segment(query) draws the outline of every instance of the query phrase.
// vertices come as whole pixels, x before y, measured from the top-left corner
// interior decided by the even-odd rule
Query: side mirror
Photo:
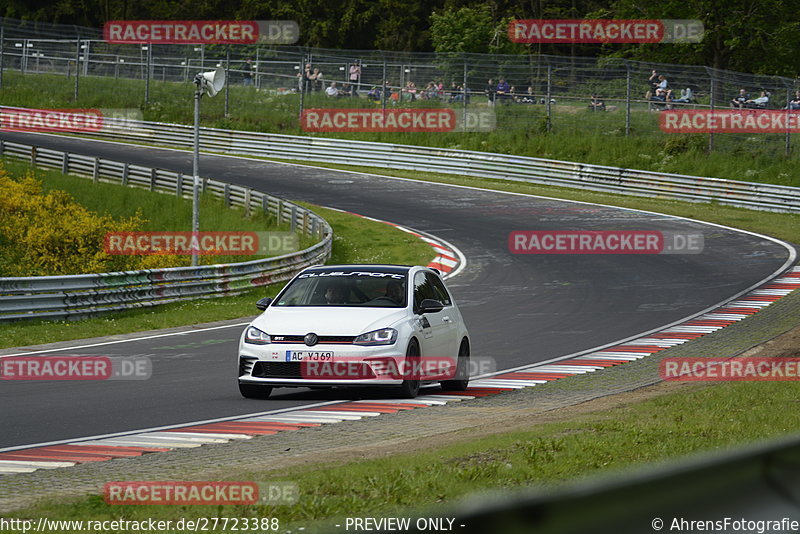
[[[421,315],[427,313],[435,313],[443,310],[444,306],[440,301],[432,299],[423,299],[421,303],[420,302],[419,313]]]
[[[259,299],[256,303],[256,308],[262,311],[266,310],[267,308],[271,303],[273,299],[268,297],[264,297],[266,298]]]

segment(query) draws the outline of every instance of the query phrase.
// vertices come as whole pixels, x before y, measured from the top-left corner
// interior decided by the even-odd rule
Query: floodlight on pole
[[[203,94],[207,94],[210,98],[217,94],[225,85],[225,72],[223,68],[218,68],[214,71],[204,72],[196,74],[194,81],[196,88],[194,96],[194,140],[193,163],[193,210],[192,231],[196,237],[199,230],[199,195],[200,189],[199,166],[199,133],[200,111],[200,100]],[[198,252],[195,248],[192,252],[192,266],[198,266]]]

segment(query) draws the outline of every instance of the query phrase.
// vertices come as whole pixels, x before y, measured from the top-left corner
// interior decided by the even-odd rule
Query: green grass
[[[800,176],[795,171],[798,161],[797,150],[789,156],[784,155],[784,134],[719,134],[715,136],[715,151],[706,155],[707,135],[665,134],[658,129],[658,113],[648,112],[645,103],[632,104],[631,137],[625,137],[625,116],[623,103],[613,102],[619,108],[615,111],[599,113],[590,112],[582,100],[562,100],[552,107],[552,132],[544,133],[545,107],[541,105],[496,106],[498,129],[487,133],[387,133],[311,134],[321,136],[524,155],[648,170],[800,186]],[[143,119],[192,124],[192,83],[152,82],[150,104],[144,105],[144,81],[95,77],[82,77],[79,100],[74,103],[72,81],[57,75],[23,75],[8,70],[1,93],[4,105],[51,108],[131,108],[143,111]],[[211,127],[307,135],[300,129],[298,121],[299,95],[275,95],[233,85],[230,89],[229,116],[224,115],[224,95],[203,99],[202,124]],[[332,107],[332,101],[317,93],[306,97],[305,107]],[[337,101],[336,105],[350,107],[371,105],[362,99],[347,102]],[[471,109],[487,110],[486,104],[476,97]],[[431,107],[431,102],[424,101],[411,104],[418,107]],[[42,85],[47,85],[48,91],[41,91]]]
[[[225,517],[279,517],[282,528],[306,527],[310,532],[336,518],[353,517],[410,516],[421,507],[442,506],[460,497],[482,491],[538,487],[556,487],[561,483],[600,474],[624,471],[672,460],[703,451],[719,452],[746,443],[780,436],[800,430],[800,411],[785,409],[796,404],[800,386],[793,382],[733,382],[712,387],[690,386],[681,391],[638,403],[580,415],[563,422],[533,424],[523,429],[473,439],[465,431],[455,443],[429,450],[353,462],[322,462],[281,469],[256,466],[246,471],[231,473],[229,479],[264,482],[289,481],[297,483],[301,493],[299,503],[289,506],[219,506],[213,515]],[[194,518],[210,515],[207,506],[108,506],[96,495],[70,502],[47,501],[37,506],[14,512],[14,517],[77,519],[140,519],[151,517],[163,519]]]
[[[152,308],[125,311],[77,321],[24,321],[0,324],[0,348],[14,347],[142,331],[239,318],[257,314],[254,303],[258,298],[275,295],[283,283],[253,290],[243,295],[169,304]],[[374,263],[421,264],[426,265],[436,256],[428,244],[409,234],[387,225],[336,211],[303,204],[327,220],[333,228],[334,239],[330,264]],[[176,206],[182,202],[191,208],[191,202],[144,191],[129,190],[149,197],[166,197],[150,199],[154,202],[167,202]],[[102,204],[102,195],[96,195],[89,189],[86,196]],[[73,177],[79,186],[87,185],[91,189],[91,181]],[[57,176],[56,183],[71,185],[71,179]],[[114,188],[114,194],[120,193],[122,186],[107,186]],[[83,202],[83,194],[76,195]],[[226,212],[221,208],[215,212]]]

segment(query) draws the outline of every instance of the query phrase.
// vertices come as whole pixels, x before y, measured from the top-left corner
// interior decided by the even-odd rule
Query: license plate
[[[286,350],[286,362],[303,361],[330,361],[333,357],[333,351],[296,351]]]

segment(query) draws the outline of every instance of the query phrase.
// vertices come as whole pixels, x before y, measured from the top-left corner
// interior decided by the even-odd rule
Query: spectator
[[[251,58],[247,58],[244,63],[242,67],[243,75],[243,86],[253,86],[253,69],[252,62]]]
[[[658,78],[659,76],[656,70],[652,70],[650,77],[648,79],[648,83],[650,86],[650,91],[654,91],[658,86],[660,82]]]
[[[496,99],[502,103],[508,103],[510,98],[510,87],[504,78],[500,78],[495,90],[496,95]]]
[[[690,87],[685,89],[681,89],[680,98],[671,100],[674,103],[691,103],[693,100],[693,93]]]
[[[496,86],[494,83],[493,79],[489,79],[486,86],[485,91],[486,97],[487,95],[489,106],[494,105],[495,101],[495,94]]]
[[[744,88],[741,88],[737,96],[731,100],[731,107],[740,109],[744,108],[745,104],[749,99],[749,95]]]
[[[360,88],[361,67],[358,62],[352,62],[349,68],[349,83],[356,86],[356,88]]]
[[[606,107],[604,101],[597,96],[596,94],[592,94],[590,102],[588,106],[590,110],[595,111],[605,111]]]
[[[664,75],[659,75],[658,78],[659,82],[655,89],[655,96],[666,101],[671,98],[671,91],[668,86],[668,81]]]
[[[377,86],[373,86],[367,93],[367,99],[372,101],[379,102],[381,99],[381,93],[380,89],[377,88]]]
[[[307,63],[303,71],[297,75],[299,79],[299,87],[300,91],[309,92],[312,90],[313,83],[311,77],[312,73],[311,64]]]
[[[536,98],[534,94],[533,88],[532,86],[528,86],[526,93],[522,94],[519,99],[519,102],[523,103],[536,104]]]
[[[330,86],[325,90],[325,94],[329,97],[336,97],[340,96],[340,92],[337,88],[337,86],[336,82],[331,82]]]
[[[322,91],[324,84],[323,75],[318,68],[314,68],[310,78],[313,83],[313,89],[316,93]]]
[[[789,101],[786,109],[792,110],[796,110],[800,109],[800,90],[796,92],[794,98],[793,98]]]
[[[762,90],[759,97],[751,100],[746,100],[746,107],[759,109],[760,108],[765,108],[769,102],[769,92]]]
[[[339,93],[339,96],[346,97],[350,97],[354,96],[354,87],[352,87],[349,83],[345,82],[342,86],[342,87]]]

